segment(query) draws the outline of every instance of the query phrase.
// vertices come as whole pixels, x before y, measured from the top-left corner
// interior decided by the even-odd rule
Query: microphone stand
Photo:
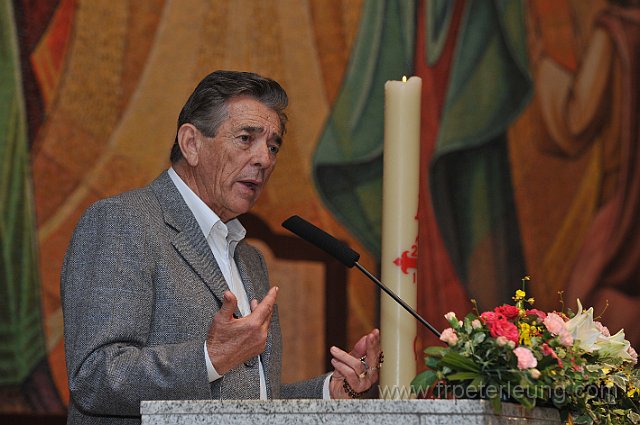
[[[371,280],[381,289],[390,296],[398,303],[408,312],[431,331],[434,334],[438,337],[442,334],[436,329],[404,301],[400,298],[392,291],[388,288],[378,279],[373,275],[365,268],[356,261],[354,265],[362,272]]]

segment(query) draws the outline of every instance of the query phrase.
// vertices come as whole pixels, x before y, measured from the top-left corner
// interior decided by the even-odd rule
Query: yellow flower
[[[529,324],[525,323],[520,323],[519,326],[519,334],[520,332],[519,342],[522,346],[522,344],[530,346],[531,344],[531,328]]]
[[[515,300],[523,300],[526,295],[525,291],[521,290],[517,290],[515,293],[514,301]]]
[[[637,394],[640,394],[640,390],[636,387],[632,386],[631,385],[627,393],[628,398],[629,397],[632,397]]]

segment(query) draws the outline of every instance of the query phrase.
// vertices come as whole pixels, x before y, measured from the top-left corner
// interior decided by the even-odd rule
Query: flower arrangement
[[[525,283],[530,278],[524,277],[522,290],[515,291],[514,305],[505,305],[480,313],[474,300],[474,312],[459,320],[452,311],[444,316],[451,326],[443,331],[440,338],[447,346],[428,347],[425,351],[425,364],[429,368],[414,378],[412,386],[419,396],[442,398],[481,398],[489,400],[498,414],[501,410],[501,401],[517,402],[527,408],[538,406],[557,407],[565,421],[576,424],[640,424],[640,371],[636,368],[637,354],[625,337],[623,329],[612,336],[607,328],[593,317],[593,308],[584,309],[578,300],[578,312],[543,312],[533,308],[534,299],[526,296]]]

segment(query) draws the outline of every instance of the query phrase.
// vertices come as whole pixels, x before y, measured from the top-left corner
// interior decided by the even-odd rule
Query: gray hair
[[[254,73],[233,71],[215,71],[206,76],[197,86],[181,110],[177,124],[177,130],[185,123],[192,124],[207,137],[214,137],[219,127],[227,117],[227,101],[233,97],[242,96],[253,97],[277,113],[280,121],[281,131],[284,135],[287,117],[284,111],[288,104],[288,98],[286,93],[279,83],[273,80]],[[170,160],[172,165],[183,158],[178,142],[178,136],[176,132],[175,141],[170,154]]]

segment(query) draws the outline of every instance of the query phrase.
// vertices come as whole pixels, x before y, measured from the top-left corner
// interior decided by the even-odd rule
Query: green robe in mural
[[[525,271],[515,211],[507,152],[506,131],[511,122],[519,115],[530,99],[531,84],[528,72],[523,13],[521,1],[466,1],[456,43],[436,145],[429,172],[432,201],[441,233],[458,275],[472,295],[487,303],[508,301],[513,287]],[[342,89],[320,141],[314,160],[314,176],[317,187],[327,206],[375,256],[380,254],[383,129],[383,89],[385,81],[413,73],[416,19],[416,3],[389,0],[366,2],[361,21],[361,26]],[[438,50],[447,36],[448,24],[454,1],[427,1],[424,19],[429,27],[426,32],[429,60],[437,60]],[[498,293],[474,287],[472,263],[479,247],[487,245],[491,246],[492,278],[501,289]]]
[[[0,385],[13,385],[21,383],[34,367],[45,355],[45,347],[42,329],[42,318],[40,305],[34,206],[30,176],[28,143],[14,20],[10,1],[2,1],[0,5],[0,288]]]
[[[415,28],[415,1],[391,0],[387,1],[368,1],[364,3],[360,27],[343,83],[313,159],[314,180],[319,193],[326,205],[341,222],[348,227],[361,243],[375,255],[380,257],[381,221],[383,128],[384,114],[384,83],[389,80],[400,80],[403,75],[412,75]]]

